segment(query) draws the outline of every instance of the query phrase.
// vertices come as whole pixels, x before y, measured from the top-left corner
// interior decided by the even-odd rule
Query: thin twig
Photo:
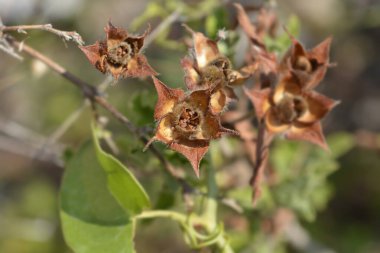
[[[53,134],[49,137],[49,141],[48,146],[49,144],[50,143],[54,143],[62,137],[73,124],[79,118],[81,114],[88,105],[89,104],[85,102],[76,110],[71,114],[66,119],[57,130],[53,132]]]
[[[52,144],[56,143],[67,131],[77,120],[85,109],[90,105],[86,100],[80,107],[70,114],[62,124],[49,136],[47,142],[42,145],[41,149],[41,153],[43,153],[47,147],[48,147]],[[102,93],[105,91],[111,81],[110,77],[107,77],[102,83],[98,85],[98,90]]]
[[[4,39],[0,29],[0,50],[4,51],[4,52],[18,60],[22,61],[24,59],[18,54],[17,53],[12,46],[10,46],[8,42]]]
[[[42,30],[50,32],[60,37],[66,41],[73,41],[79,45],[84,45],[84,42],[81,36],[75,31],[63,31],[56,29],[50,24],[41,24],[39,25],[26,25],[8,26],[4,26],[0,27],[0,30],[4,32],[15,31],[19,32],[20,33],[26,33],[26,30]]]
[[[252,188],[252,199],[254,207],[257,200],[260,195],[260,184],[266,167],[268,162],[269,156],[268,148],[273,138],[273,135],[268,133],[265,128],[265,123],[260,120],[256,135],[253,134],[253,128],[248,116],[247,118],[243,116],[238,118],[242,120],[235,121],[234,128],[240,132],[240,136],[245,145],[248,157],[252,167],[252,174],[251,178],[249,182]]]
[[[34,156],[38,157],[43,156],[49,149],[50,146],[54,144],[61,138],[80,116],[84,110],[86,108],[87,108],[88,103],[84,103],[84,104],[67,117],[64,122],[60,125],[61,126],[55,130],[47,139],[41,146]]]
[[[179,7],[170,15],[163,20],[150,34],[145,40],[144,43],[144,48],[148,46],[149,44],[153,42],[153,41],[161,32],[167,28],[173,23],[178,20],[181,14],[183,8]]]
[[[22,51],[39,60],[68,80],[82,91],[84,96],[91,99],[98,95],[96,88],[88,84],[69,72],[64,68],[60,65],[43,54],[27,45],[16,40],[11,36],[6,34],[4,37],[7,41],[12,46],[20,51]]]
[[[256,160],[255,164],[253,168],[252,175],[250,182],[252,189],[252,196],[253,204],[255,205],[257,200],[261,193],[260,186],[261,180],[268,162],[269,157],[268,146],[272,140],[272,136],[266,131],[265,124],[263,121],[259,122],[257,137],[256,142]]]

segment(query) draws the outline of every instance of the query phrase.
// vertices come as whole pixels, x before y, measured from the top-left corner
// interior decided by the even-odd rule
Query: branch
[[[255,164],[253,168],[252,175],[250,182],[252,188],[253,194],[252,192],[253,205],[256,205],[257,200],[261,193],[260,185],[265,169],[267,166],[269,158],[269,154],[268,147],[269,146],[273,136],[266,131],[265,124],[262,120],[259,123],[257,136],[256,143],[256,155]]]
[[[84,42],[81,36],[75,31],[63,31],[53,28],[54,27],[50,24],[32,25],[27,25],[7,26],[1,26],[1,23],[0,25],[0,32],[3,32],[16,31],[20,33],[26,33],[26,30],[42,30],[50,32],[62,38],[63,40],[68,41],[73,41],[79,45],[84,45]]]
[[[0,31],[0,50],[4,51],[4,52],[18,60],[22,61],[24,59],[16,52],[15,52],[14,48],[10,45],[9,44],[3,37],[1,30]]]
[[[48,137],[47,141],[42,145],[41,149],[41,153],[44,153],[46,149],[47,148],[52,144],[56,143],[68,130],[77,120],[81,115],[82,113],[90,104],[88,101],[84,101],[84,103],[79,108],[72,112],[58,128],[49,136]],[[102,93],[105,91],[112,79],[108,75],[102,83],[98,85],[98,90]],[[0,93],[1,91],[1,87],[0,87]]]
[[[64,122],[46,139],[40,147],[38,153],[37,152],[37,157],[44,154],[49,151],[50,146],[56,143],[66,132],[76,121],[84,110],[87,107],[88,103],[83,103],[83,105],[76,110],[66,118]]]
[[[236,117],[231,121],[227,122],[227,124],[232,123],[235,129],[240,132],[240,136],[244,143],[247,154],[250,162],[252,166],[252,174],[251,178],[249,182],[252,188],[253,193],[252,194],[253,205],[256,205],[257,200],[260,195],[260,184],[266,167],[268,162],[269,156],[268,147],[273,139],[273,135],[267,132],[265,128],[265,123],[260,120],[256,136],[253,133],[253,128],[249,118],[255,114],[253,114],[248,112],[242,116]],[[230,112],[230,116],[232,115]]]
[[[144,48],[148,46],[159,34],[177,20],[178,20],[182,11],[182,9],[183,8],[179,7],[170,15],[163,20],[150,34],[145,40],[144,43]]]

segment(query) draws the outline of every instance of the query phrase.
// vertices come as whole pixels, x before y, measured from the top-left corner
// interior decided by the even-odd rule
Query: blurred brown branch
[[[260,194],[260,184],[266,167],[267,167],[269,156],[268,148],[273,138],[273,136],[266,131],[264,122],[259,122],[256,133],[251,121],[251,118],[255,115],[254,111],[250,111],[241,113],[234,111],[226,112],[223,119],[224,124],[232,125],[238,132],[239,130],[241,140],[243,141],[248,159],[252,167],[252,175],[249,182],[252,188],[252,197],[253,205],[255,205],[258,198]],[[246,111],[246,107],[242,110]]]
[[[265,125],[263,121],[259,122],[256,144],[256,155],[255,164],[252,171],[252,176],[250,180],[250,183],[253,191],[252,195],[253,201],[254,206],[261,192],[260,187],[261,180],[268,163],[269,155],[268,146],[270,145],[273,136],[266,130]]]

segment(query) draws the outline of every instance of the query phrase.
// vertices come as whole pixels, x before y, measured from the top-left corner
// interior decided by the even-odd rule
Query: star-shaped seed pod
[[[264,120],[266,128],[269,133],[276,134],[283,133],[288,139],[309,141],[327,150],[328,148],[322,130],[320,121],[338,102],[314,91],[307,91],[303,90],[299,79],[294,74],[283,78],[275,89],[268,88],[261,90],[244,90],[254,105],[257,117]]]
[[[326,73],[328,67],[330,66],[329,57],[330,46],[332,41],[332,37],[329,37],[322,42],[311,50],[305,50],[301,43],[292,36],[290,35],[293,43],[292,46],[284,57],[280,66],[280,71],[282,72],[291,71],[295,75],[296,75],[303,85],[304,89],[312,89],[316,87],[321,81],[324,77]]]
[[[200,70],[196,68],[197,64],[195,61],[187,57],[186,57],[181,60],[181,64],[185,72],[185,83],[188,89],[190,90],[207,89],[211,91],[210,109],[213,114],[218,114],[222,112],[226,107],[226,105],[232,101],[238,99],[235,93],[231,87],[226,86],[226,76],[222,70],[220,66],[222,66],[227,62],[220,59],[220,62],[216,62],[211,65],[207,66],[200,71]]]
[[[155,108],[154,117],[157,122],[157,126],[155,134],[148,145],[154,141],[160,141],[168,145],[171,149],[180,153],[186,157],[190,162],[198,178],[199,176],[199,165],[201,160],[207,151],[211,140],[220,138],[224,134],[238,134],[237,132],[225,128],[220,125],[220,118],[210,112],[210,90],[197,90],[187,94],[181,89],[173,89],[168,87],[157,78],[153,77],[154,84],[156,88],[158,96],[158,100]]]
[[[237,97],[232,89],[227,86],[232,86],[240,84],[247,79],[247,76],[243,76],[239,71],[233,69],[231,63],[227,57],[220,53],[216,42],[208,38],[202,33],[193,31],[192,29],[185,25],[184,26],[193,36],[193,57],[186,57],[181,60],[181,64],[185,72],[185,84],[189,90],[206,89],[213,88],[216,92],[217,101],[216,99],[214,104],[220,103],[215,113],[221,112],[226,104],[232,99],[236,99]],[[215,89],[217,83],[220,89]]]
[[[145,38],[149,32],[149,27],[141,36],[130,36],[126,30],[113,26],[110,21],[105,28],[106,40],[96,42],[95,44],[87,46],[81,46],[80,48],[86,56],[92,65],[94,65],[97,69],[103,73],[109,73],[116,79],[130,77],[143,77],[157,74],[148,63],[146,57],[141,52],[142,46],[143,48]]]

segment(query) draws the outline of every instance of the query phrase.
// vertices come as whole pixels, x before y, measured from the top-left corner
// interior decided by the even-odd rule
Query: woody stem
[[[259,123],[257,136],[256,143],[256,160],[255,164],[253,168],[252,175],[250,182],[253,192],[253,196],[252,197],[254,205],[256,204],[256,201],[261,192],[260,187],[261,180],[268,162],[269,156],[268,147],[272,141],[272,137],[266,130],[265,125],[265,121],[264,123],[262,119]]]

